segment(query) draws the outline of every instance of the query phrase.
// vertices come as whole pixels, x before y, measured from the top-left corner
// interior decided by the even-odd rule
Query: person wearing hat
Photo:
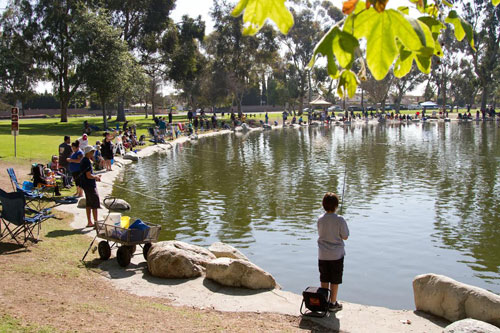
[[[97,192],[96,181],[101,181],[100,175],[95,175],[93,171],[92,165],[92,161],[94,157],[94,153],[95,149],[93,146],[87,146],[84,150],[84,157],[80,163],[81,181],[81,185],[84,191],[86,200],[87,227],[94,227],[91,217],[91,211],[95,222],[98,218],[98,213],[97,211],[100,207],[100,200]]]
[[[83,133],[82,136],[78,140],[80,144],[80,146],[79,144],[80,149],[84,150],[89,144],[88,143],[88,137],[86,133]]]

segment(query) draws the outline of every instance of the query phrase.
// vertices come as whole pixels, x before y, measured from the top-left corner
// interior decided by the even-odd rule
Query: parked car
[[[331,112],[332,111],[342,111],[342,108],[341,107],[337,105],[332,105],[334,106],[330,106],[327,110]]]
[[[362,111],[362,110],[361,106],[349,106],[348,109],[348,111]]]

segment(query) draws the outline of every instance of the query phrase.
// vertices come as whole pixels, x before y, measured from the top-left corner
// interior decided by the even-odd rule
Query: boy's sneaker
[[[339,303],[337,301],[334,303],[329,302],[328,309],[331,312],[336,312],[342,310],[343,306]]]

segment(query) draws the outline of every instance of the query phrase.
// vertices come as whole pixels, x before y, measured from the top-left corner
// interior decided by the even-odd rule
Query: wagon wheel
[[[152,245],[151,243],[145,243],[143,247],[143,255],[146,260],[147,260],[147,258],[148,252]]]
[[[127,267],[129,264],[131,260],[132,255],[131,257],[130,249],[126,246],[122,246],[118,249],[117,254],[117,258],[118,264],[122,267]]]
[[[111,249],[108,242],[104,240],[98,243],[98,251],[99,255],[102,260],[107,260],[110,258],[111,254]]]

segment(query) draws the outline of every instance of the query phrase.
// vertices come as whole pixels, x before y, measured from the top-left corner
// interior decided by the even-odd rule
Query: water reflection
[[[411,281],[415,275],[427,272],[443,273],[461,281],[481,286],[500,293],[500,237],[497,170],[500,160],[499,133],[496,123],[462,124],[432,123],[403,125],[369,125],[346,127],[288,129],[201,139],[198,143],[180,145],[166,155],[157,155],[127,167],[121,185],[162,199],[158,202],[115,188],[114,194],[131,202],[133,208],[132,215],[163,225],[161,239],[177,239],[205,245],[219,240],[237,246],[255,262],[273,274],[285,289],[300,292],[305,286],[317,284],[318,276],[316,265],[316,216],[321,213],[320,199],[326,190],[342,193],[345,178],[344,214],[353,234],[347,245],[345,283],[341,289],[341,298],[356,302],[400,308],[412,308]],[[390,296],[385,293],[389,289],[393,291]]]

